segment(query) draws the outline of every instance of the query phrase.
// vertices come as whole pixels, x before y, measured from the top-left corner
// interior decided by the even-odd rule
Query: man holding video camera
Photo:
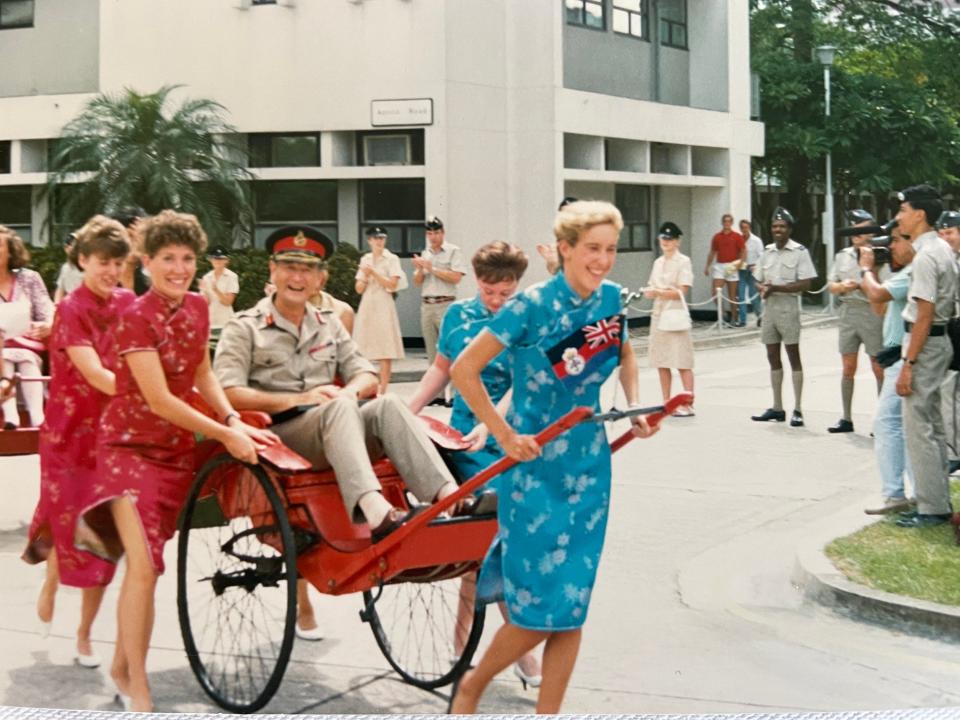
[[[839,304],[839,350],[842,361],[841,393],[842,399],[842,417],[837,423],[827,429],[829,433],[848,433],[854,430],[851,409],[859,351],[861,343],[870,358],[878,389],[883,381],[884,373],[874,358],[883,345],[882,318],[873,311],[867,298],[860,288],[860,269],[857,260],[860,248],[869,246],[872,235],[865,232],[851,236],[851,245],[837,253],[828,277],[828,290],[837,297]],[[852,225],[850,231],[858,227],[867,228],[876,224],[874,217],[866,210],[856,209],[848,213]]]
[[[902,345],[904,326],[902,315],[908,297],[914,252],[912,244],[900,231],[895,222],[884,227],[890,236],[874,238],[873,244],[861,248],[858,257],[861,276],[860,289],[871,304],[887,303],[883,319],[883,347],[875,357],[884,374],[874,421],[875,453],[881,478],[882,503],[865,509],[865,514],[876,515],[908,510],[912,504],[905,494],[904,475],[908,476],[913,484],[913,476],[908,460],[903,424],[903,402],[896,390],[896,382],[903,364]],[[878,276],[879,268],[888,263],[892,272],[882,283]]]
[[[911,239],[915,254],[907,303],[903,314],[905,334],[903,344],[903,364],[897,379],[896,391],[904,400],[904,422],[907,446],[916,483],[917,511],[905,514],[896,524],[902,527],[918,528],[946,523],[951,517],[946,439],[941,408],[941,384],[953,357],[953,349],[946,332],[947,321],[954,315],[954,303],[958,282],[958,270],[954,253],[948,243],[938,236],[933,227],[942,212],[940,193],[930,185],[923,184],[906,188],[898,196],[900,204],[897,220],[901,231]]]

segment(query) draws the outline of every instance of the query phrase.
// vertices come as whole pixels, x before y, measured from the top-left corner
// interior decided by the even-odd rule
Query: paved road
[[[806,330],[803,347],[806,366],[805,429],[751,423],[748,415],[770,404],[764,357],[759,344],[702,351],[697,356],[697,417],[671,421],[655,439],[634,442],[615,457],[615,488],[607,545],[579,660],[565,708],[567,712],[660,713],[875,709],[960,704],[956,645],[853,621],[826,609],[807,605],[791,581],[797,544],[811,537],[824,536],[871,497],[876,485],[868,430],[873,404],[870,375],[861,371],[855,401],[856,434],[834,437],[824,431],[838,417],[839,385],[835,329]],[[70,633],[80,600],[76,591],[62,592],[52,638],[40,640],[31,610],[42,571],[18,561],[23,529],[35,502],[37,463],[30,458],[0,461],[4,501],[0,507],[0,647],[0,704],[77,708],[114,708],[100,673],[71,666]],[[329,637],[320,643],[298,643],[284,684],[267,711],[295,713],[443,712],[446,698],[405,686],[394,678],[357,615],[357,599],[319,598]],[[176,623],[173,576],[168,573],[158,586],[159,614],[150,661],[158,710],[195,712],[213,710],[187,668]],[[532,712],[534,695],[504,673],[481,707],[486,712]],[[100,653],[107,657],[112,649],[114,588],[94,631]],[[642,371],[642,393],[647,400],[659,396],[654,373]]]

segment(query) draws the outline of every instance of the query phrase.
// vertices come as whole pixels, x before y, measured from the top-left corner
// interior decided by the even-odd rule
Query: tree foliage
[[[95,97],[65,126],[50,155],[50,173],[45,193],[53,196],[56,217],[78,223],[93,213],[139,205],[152,214],[167,208],[196,214],[213,243],[232,245],[236,234],[250,225],[252,214],[249,185],[251,177],[244,165],[243,155],[225,139],[236,131],[223,120],[224,107],[209,99],[188,99],[174,107],[171,95],[178,86],[166,86],[153,93],[141,94],[129,88],[118,94],[105,94]]]
[[[755,168],[786,185],[786,199],[807,223],[813,220],[808,201],[810,192],[824,180],[824,155],[832,150],[838,213],[851,193],[869,193],[884,199],[889,192],[917,182],[930,182],[949,192],[960,186],[960,34],[955,13],[936,0],[751,0],[753,66],[761,77],[762,99],[761,115],[767,130],[766,156],[756,160]],[[812,56],[812,49],[824,43],[839,48],[831,74],[831,118],[824,118],[823,68]],[[800,225],[797,233],[809,241],[811,226]]]

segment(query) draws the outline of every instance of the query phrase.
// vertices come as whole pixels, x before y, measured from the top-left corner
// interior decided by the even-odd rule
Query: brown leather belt
[[[426,304],[435,304],[451,302],[455,300],[455,296],[424,296],[421,301]]]

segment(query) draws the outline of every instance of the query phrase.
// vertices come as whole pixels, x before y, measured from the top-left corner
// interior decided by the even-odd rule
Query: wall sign
[[[427,125],[433,125],[433,100],[429,98],[413,99],[375,100],[371,101],[371,125],[375,127],[392,126]]]

